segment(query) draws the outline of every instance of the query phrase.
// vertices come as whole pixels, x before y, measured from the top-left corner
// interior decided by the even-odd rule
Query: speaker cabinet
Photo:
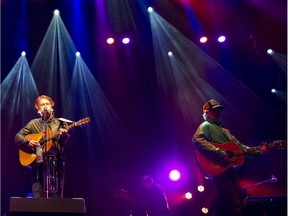
[[[85,201],[83,198],[62,199],[54,198],[27,198],[15,197],[11,197],[10,202],[9,215],[12,216],[50,216],[61,216],[86,216]]]

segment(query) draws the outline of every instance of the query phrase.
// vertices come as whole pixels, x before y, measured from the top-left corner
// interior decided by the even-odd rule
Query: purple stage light
[[[130,39],[126,37],[122,39],[122,43],[124,44],[128,44],[130,41]]]
[[[218,38],[218,42],[222,43],[223,42],[227,39],[226,38],[225,36],[219,36]]]
[[[169,174],[169,176],[170,180],[174,181],[178,181],[179,180],[181,176],[179,171],[177,170],[171,170]]]

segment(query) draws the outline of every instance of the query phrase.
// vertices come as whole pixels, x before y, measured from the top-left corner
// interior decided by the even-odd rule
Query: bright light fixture
[[[186,192],[185,194],[185,198],[188,199],[192,199],[193,196],[191,192]]]
[[[202,213],[207,214],[209,212],[208,209],[209,208],[204,207],[201,209]]]
[[[181,176],[179,171],[177,170],[172,170],[169,174],[169,178],[173,181],[177,181],[180,179],[180,175]]]
[[[130,41],[130,39],[126,37],[122,39],[122,43],[124,44],[128,44]]]
[[[274,50],[272,49],[268,49],[267,52],[268,55],[273,55],[274,54]]]
[[[223,42],[227,39],[226,38],[225,36],[222,36],[218,37],[218,42],[222,43]]]
[[[155,10],[151,7],[148,7],[148,12],[151,13]]]
[[[205,189],[203,185],[199,185],[197,188],[199,192],[203,192],[204,190]]]
[[[114,42],[114,38],[111,37],[109,38],[105,41],[109,44],[113,44]]]
[[[54,9],[54,15],[58,16],[60,13],[60,11],[56,9],[55,11]]]
[[[208,38],[204,36],[200,38],[200,42],[202,43],[206,43],[208,40]]]

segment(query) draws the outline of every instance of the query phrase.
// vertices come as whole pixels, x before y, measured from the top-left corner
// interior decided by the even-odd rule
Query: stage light
[[[200,38],[200,42],[202,43],[206,43],[208,40],[208,38],[204,36]]]
[[[278,97],[280,99],[285,103],[287,103],[287,95],[286,91],[281,91],[278,89],[273,88],[272,90],[271,88],[271,93]]]
[[[114,39],[111,37],[109,38],[105,41],[109,44],[113,44],[114,43]]]
[[[199,185],[197,188],[199,192],[203,192],[205,188],[203,187],[205,186]]]
[[[169,175],[169,178],[173,181],[178,181],[180,178],[180,172],[177,170],[172,170]]]
[[[268,49],[267,52],[267,54],[272,56],[274,54],[274,50],[272,49]]]
[[[26,56],[26,52],[24,51],[22,51],[21,55],[24,56]]]
[[[186,192],[185,194],[185,198],[188,199],[192,199],[193,196],[191,192]]]
[[[202,213],[207,214],[209,212],[208,209],[209,208],[204,207],[200,210],[202,210]]]
[[[123,38],[122,41],[123,44],[128,44],[130,41],[130,39],[126,37],[127,38]]]
[[[169,51],[168,54],[168,56],[173,56],[173,52]]]
[[[151,13],[154,11],[152,7],[148,7],[148,12]]]
[[[60,13],[60,11],[56,9],[55,11],[54,9],[54,15],[58,16]]]
[[[222,36],[218,37],[218,42],[222,43],[223,42],[227,39],[226,38],[225,36]]]
[[[80,55],[80,51],[79,53],[78,51],[74,54],[78,57],[80,57],[81,53]]]

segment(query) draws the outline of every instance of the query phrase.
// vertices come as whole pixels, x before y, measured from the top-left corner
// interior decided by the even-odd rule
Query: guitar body
[[[32,164],[35,160],[37,157],[35,153],[26,153],[25,151],[21,150],[19,150],[19,156],[20,164],[23,166],[28,166]]]
[[[234,155],[233,152],[236,152],[240,150],[240,147],[236,144],[232,142],[228,142],[224,144],[212,144],[214,145],[220,149],[224,151],[229,155],[231,155],[231,159],[232,159],[231,163],[227,164],[223,164],[220,158],[214,157],[209,157],[206,152],[206,154],[205,155],[205,150],[202,150],[196,149],[196,156],[199,167],[203,174],[208,177],[218,176],[219,175],[226,171],[228,168],[236,166],[241,166],[244,162],[244,156],[242,155]]]
[[[42,132],[35,134],[30,134],[26,136],[27,139],[36,141],[36,142],[40,143],[40,144],[42,148],[42,152],[48,152],[51,148],[53,144],[53,139],[57,137],[61,133],[58,131],[59,132],[53,134],[51,130],[47,129],[46,140],[48,141],[44,142],[44,144],[42,138],[44,137],[44,133]],[[19,158],[21,165],[25,166],[29,166],[30,165],[34,162],[37,157],[36,152],[29,148],[25,148],[27,149],[19,149]],[[85,118],[80,120],[68,126],[68,128],[66,128],[67,131],[72,128],[76,126],[82,126],[87,124],[90,122],[90,118],[88,117]]]
[[[19,149],[19,158],[21,165],[25,166],[29,166],[30,165],[34,162],[37,157],[36,152],[31,150],[29,151],[30,150]],[[37,134],[30,134],[26,136],[27,139],[36,141],[36,142],[40,143],[41,139],[43,138],[44,134],[45,133],[41,132]],[[46,141],[46,146],[42,146],[42,152],[45,152],[50,150],[53,144],[53,141],[51,140],[47,142]],[[49,130],[47,130],[47,136],[51,135],[53,133]]]
[[[223,160],[213,152],[199,149],[196,149],[195,154],[199,167],[201,171],[206,177],[210,177],[217,176],[221,174],[231,167],[240,166],[244,163],[244,154],[261,150],[264,145],[266,149],[274,147],[283,148],[287,147],[286,141],[281,140],[277,140],[272,143],[265,143],[260,146],[251,147],[242,149],[236,144],[232,142],[228,142],[223,144],[217,144],[213,143],[214,146],[225,152],[230,160],[229,162],[223,162]]]

